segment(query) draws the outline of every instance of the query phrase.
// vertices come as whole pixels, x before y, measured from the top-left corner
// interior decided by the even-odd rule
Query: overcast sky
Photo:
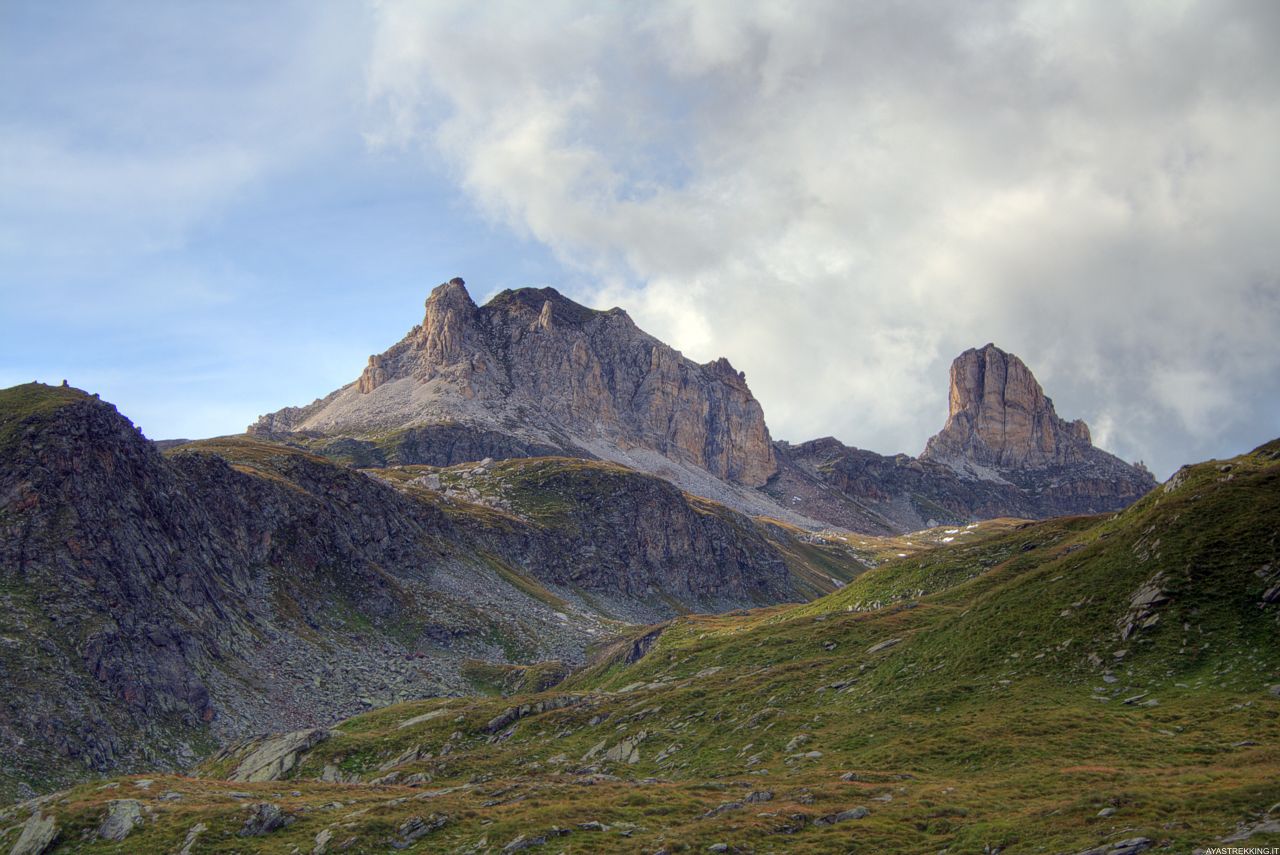
[[[369,353],[383,351],[418,320],[430,287],[461,274],[479,302],[502,288],[548,284],[593,307],[624,306],[641,326],[701,362],[724,354],[747,375],[775,437],[797,441],[828,434],[873,451],[918,453],[946,419],[947,365],[962,350],[992,341],[1026,360],[1064,417],[1088,420],[1097,444],[1166,475],[1183,462],[1241,452],[1280,433],[1280,2],[800,2],[506,3],[4,2],[0,11],[0,384],[63,380],[104,395],[155,438],[236,433],[262,412],[307,402],[357,377]]]

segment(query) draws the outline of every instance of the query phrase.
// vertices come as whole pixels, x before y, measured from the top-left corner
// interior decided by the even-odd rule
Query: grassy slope
[[[1057,520],[1007,530],[968,544],[890,561],[822,601],[734,615],[685,617],[669,623],[647,655],[626,665],[623,645],[553,691],[518,699],[471,699],[403,704],[351,719],[308,754],[294,781],[249,785],[220,782],[230,763],[205,767],[206,778],[160,778],[145,791],[126,778],[115,791],[88,785],[67,792],[50,808],[64,826],[61,851],[172,851],[198,820],[210,827],[193,852],[308,852],[326,828],[352,852],[382,852],[409,816],[447,815],[448,823],[420,839],[409,851],[496,851],[519,834],[546,835],[554,826],[572,830],[547,845],[555,852],[701,851],[719,841],[757,852],[982,852],[987,845],[1008,852],[1072,852],[1107,841],[1143,836],[1176,853],[1218,840],[1280,801],[1280,700],[1267,689],[1280,681],[1277,606],[1260,602],[1280,565],[1280,442],[1228,464],[1202,464],[1183,473],[1176,490],[1160,490],[1115,517]],[[80,833],[101,821],[106,798],[142,797],[157,818],[120,845],[80,843]],[[237,837],[245,812],[236,791],[277,803],[298,817],[288,828],[260,838]],[[1158,607],[1159,622],[1122,642],[1119,632],[1133,595],[1157,574],[1169,600]],[[526,716],[496,743],[485,724],[513,704],[568,694],[581,698],[579,706]],[[368,782],[391,771],[421,775],[421,786],[315,783],[326,765]],[[637,763],[581,759],[602,741],[607,749],[642,732]],[[771,791],[774,798],[702,820],[703,812],[753,791]],[[821,827],[807,821],[858,805],[871,809],[867,818]],[[415,746],[433,757],[385,765]],[[591,819],[613,826],[607,833],[576,828]],[[400,724],[438,708],[446,712],[405,728]],[[1249,845],[1280,844],[1280,835],[1251,837]],[[184,794],[180,801],[157,800],[168,789]]]
[[[56,387],[34,382],[0,390],[0,453],[9,451],[12,445],[17,442],[22,432],[49,420],[60,408],[88,399],[87,393],[73,387]]]

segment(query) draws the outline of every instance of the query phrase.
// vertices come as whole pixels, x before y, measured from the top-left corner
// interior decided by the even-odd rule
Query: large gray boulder
[[[245,755],[228,780],[239,782],[259,782],[279,780],[297,767],[303,753],[330,737],[329,731],[319,728],[301,730],[266,738]]]

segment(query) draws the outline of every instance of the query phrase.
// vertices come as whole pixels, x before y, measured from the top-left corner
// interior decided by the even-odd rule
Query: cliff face
[[[962,353],[953,363],[950,374],[949,417],[942,431],[929,440],[920,460],[946,464],[964,479],[1014,484],[1028,494],[1022,504],[1032,510],[1031,517],[1122,509],[1154,487],[1156,483],[1149,470],[1130,464],[1092,445],[1089,429],[1082,420],[1068,422],[1058,417],[1053,406],[1026,365],[1015,356],[990,345]]]
[[[878,533],[907,531],[938,523],[956,523],[1005,516],[1035,518],[1116,511],[1133,503],[1156,485],[1147,469],[1129,464],[1093,446],[1086,423],[1062,420],[1028,367],[1017,357],[991,345],[963,352],[950,369],[949,416],[943,430],[929,440],[921,457],[887,456],[849,447],[829,437],[795,445],[779,444],[782,469],[768,490],[804,514],[859,530]]]
[[[1032,373],[1018,357],[989,344],[982,348],[965,351],[953,363],[950,370],[949,415],[943,430],[929,440],[921,459],[975,464],[998,469],[1032,469],[1083,463],[1094,450],[1087,425],[1082,421],[1066,422],[1057,416],[1051,400],[1046,397]]]
[[[637,328],[623,310],[597,311],[580,306],[551,289],[504,291],[483,307],[476,307],[460,278],[435,288],[427,301],[424,321],[387,352],[372,357],[358,381],[305,408],[290,408],[261,418],[250,430],[255,433],[311,432],[365,438],[407,428],[458,423],[474,430],[508,435],[514,445],[530,444],[582,456],[613,457],[613,450],[647,449],[680,463],[696,466],[725,481],[749,487],[760,487],[776,472],[777,462],[761,408],[741,375],[724,359],[700,366]]]

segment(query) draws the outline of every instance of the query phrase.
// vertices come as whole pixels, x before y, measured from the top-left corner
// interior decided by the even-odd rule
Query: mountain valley
[[[1147,470],[1095,447],[1085,422],[1063,420],[1025,363],[992,344],[962,352],[950,368],[948,420],[919,456],[875,454],[829,437],[798,443],[774,440],[744,377],[724,358],[700,365],[640,330],[622,309],[586,309],[550,288],[505,291],[478,307],[457,278],[431,292],[423,321],[347,385],[311,404],[264,415],[240,436],[152,442],[112,405],[80,389],[32,383],[0,391],[0,803],[0,850],[22,855],[73,852],[255,853],[490,852],[1047,852],[1121,855],[1280,837],[1280,439],[1234,459],[1186,466],[1161,486]]]
[[[1141,853],[1280,843],[1280,553],[1280,444],[1279,440],[1236,459],[1191,466],[1123,513],[1011,525],[887,562],[820,600],[726,615],[693,615],[629,632],[552,688],[524,687],[508,697],[419,700],[372,711],[331,727],[241,743],[217,754],[186,775],[133,776],[82,785],[7,809],[1,816],[16,851],[279,852],[994,852]]]

